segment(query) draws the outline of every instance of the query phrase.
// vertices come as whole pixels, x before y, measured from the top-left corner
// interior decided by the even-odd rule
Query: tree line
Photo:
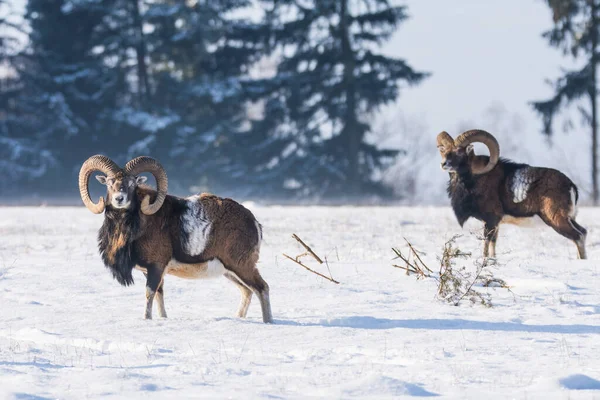
[[[15,53],[3,37],[3,62],[15,73],[3,79],[0,134],[4,164],[11,178],[2,182],[5,190],[30,184],[45,191],[62,192],[71,188],[82,161],[92,154],[103,153],[120,163],[140,154],[152,155],[164,163],[175,189],[206,188],[217,191],[235,189],[240,195],[288,198],[301,195],[316,198],[373,193],[385,195],[390,191],[375,176],[394,158],[396,151],[383,149],[368,141],[369,115],[380,106],[396,100],[402,83],[417,84],[427,76],[400,59],[382,55],[378,49],[407,17],[406,8],[378,0],[273,1],[224,0],[28,0],[25,13],[27,45]],[[274,60],[270,69],[261,68],[265,60]]]
[[[418,70],[401,58],[386,56],[379,49],[408,17],[407,7],[388,0],[28,0],[22,18],[12,18],[9,0],[0,0],[0,168],[3,173],[0,189],[4,194],[35,190],[46,194],[77,193],[74,184],[81,162],[93,154],[103,153],[121,164],[141,153],[158,158],[169,172],[172,190],[182,192],[208,190],[250,197],[322,200],[394,195],[380,178],[398,155],[398,150],[382,148],[370,137],[373,112],[398,98],[401,88],[421,83],[430,73]],[[586,95],[591,105],[580,108],[592,132],[592,198],[598,201],[596,81],[599,0],[546,0],[554,15],[553,28],[544,34],[550,44],[574,56],[583,54],[587,61],[582,70],[566,72],[555,84],[556,95],[549,100],[531,103],[542,117],[545,134],[552,134],[553,121],[563,105]]]

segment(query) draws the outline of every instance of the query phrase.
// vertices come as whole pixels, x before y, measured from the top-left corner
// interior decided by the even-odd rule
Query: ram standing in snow
[[[98,235],[98,245],[104,263],[119,283],[126,286],[134,282],[132,272],[134,268],[141,270],[146,277],[146,301],[145,318],[151,320],[153,301],[156,297],[160,317],[166,317],[163,293],[165,273],[183,278],[196,279],[224,276],[234,283],[241,291],[241,301],[237,316],[245,318],[253,292],[259,298],[264,323],[272,323],[272,317],[269,296],[269,287],[256,268],[262,237],[262,228],[250,211],[235,201],[208,194],[183,198],[167,195],[167,176],[162,166],[155,160],[149,157],[139,157],[130,161],[122,168],[105,156],[95,155],[84,162],[79,175],[79,187],[82,200],[88,209],[96,214],[105,212],[104,221]],[[99,182],[107,186],[106,204],[102,196],[96,204],[90,198],[88,186],[90,176],[95,170],[105,174],[96,177]],[[147,178],[139,175],[144,172],[152,173],[157,183],[157,191],[143,184]]]
[[[484,257],[496,257],[495,249],[500,223],[526,224],[534,217],[539,217],[545,223],[561,235],[573,241],[577,248],[578,258],[586,259],[585,242],[587,231],[575,221],[578,198],[578,190],[575,184],[563,173],[554,169],[537,167],[512,162],[499,157],[499,145],[494,136],[484,130],[471,130],[463,133],[454,140],[447,132],[441,132],[437,137],[437,146],[442,158],[441,168],[449,173],[450,178],[447,189],[454,212],[461,226],[471,217],[484,222]],[[491,156],[475,155],[472,144],[479,141],[488,147]]]

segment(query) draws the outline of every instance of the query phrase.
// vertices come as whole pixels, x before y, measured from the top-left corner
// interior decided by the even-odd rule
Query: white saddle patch
[[[512,178],[511,185],[511,189],[513,193],[513,203],[519,203],[525,200],[532,180],[529,173],[529,167],[524,167],[526,168],[521,168],[516,171]]]
[[[219,277],[224,275],[226,271],[225,267],[220,260],[214,259],[204,263],[191,264],[181,263],[173,259],[167,264],[166,273],[180,278],[189,279],[206,279]]]
[[[187,209],[182,216],[182,227],[188,234],[187,239],[184,244],[184,248],[189,255],[194,256],[201,254],[206,247],[210,233],[212,225],[211,221],[207,217],[202,205],[199,201],[199,197],[198,195],[187,198]]]

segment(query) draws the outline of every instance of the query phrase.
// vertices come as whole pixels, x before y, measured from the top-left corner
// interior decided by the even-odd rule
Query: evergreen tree
[[[15,195],[22,186],[27,186],[28,182],[43,175],[53,161],[48,152],[41,148],[39,144],[34,141],[24,138],[18,124],[16,101],[22,90],[22,85],[15,68],[16,56],[22,44],[19,39],[19,35],[22,35],[23,27],[7,1],[0,0],[0,169],[2,173],[2,179],[0,179],[0,191],[5,195]]]
[[[0,109],[3,116],[5,117],[12,101],[15,95],[18,91],[19,81],[13,66],[14,57],[18,50],[19,42],[16,36],[20,28],[15,22],[11,20],[14,14],[10,6],[6,0],[0,0],[0,95]],[[1,132],[6,135],[5,131]],[[4,120],[3,117],[0,121]]]
[[[11,17],[14,15],[13,11],[7,1],[8,0],[0,0],[0,61],[5,64],[9,56],[14,54],[18,45],[18,41],[15,35],[15,31],[19,31],[19,26],[13,21],[11,21]]]
[[[543,117],[544,133],[548,135],[552,135],[552,122],[563,106],[581,98],[587,98],[589,102],[589,109],[580,108],[584,117],[591,129],[592,148],[591,161],[592,199],[596,206],[599,200],[597,153],[598,146],[597,127],[597,80],[596,71],[599,63],[598,50],[600,21],[598,13],[600,9],[600,0],[545,0],[553,13],[554,27],[543,34],[551,46],[562,49],[565,55],[576,57],[580,55],[585,58],[585,65],[577,70],[567,70],[554,84],[555,93],[553,97],[546,101],[533,102],[533,108]]]
[[[30,24],[29,47],[20,55],[19,72],[25,88],[19,99],[19,113],[32,116],[16,121],[32,139],[44,144],[58,162],[51,177],[62,177],[53,183],[52,189],[62,192],[61,181],[70,189],[81,163],[87,156],[97,153],[106,154],[122,164],[131,156],[136,156],[147,150],[143,145],[151,135],[166,128],[170,119],[152,109],[152,96],[147,61],[141,2],[136,0],[29,0],[25,16]]]
[[[216,181],[226,185],[228,176],[224,171],[232,156],[224,150],[233,133],[240,130],[245,118],[245,107],[239,78],[258,55],[257,47],[249,41],[257,28],[244,19],[233,18],[230,14],[250,4],[247,0],[190,1],[179,0],[29,0],[26,16],[31,28],[28,48],[19,55],[18,70],[24,87],[18,99],[18,111],[11,114],[14,125],[22,130],[22,135],[45,146],[58,162],[53,173],[70,188],[82,160],[89,155],[102,152],[120,163],[143,153],[161,159],[172,175],[172,188],[186,190],[193,184],[202,183],[202,176],[213,178],[204,182],[213,186]],[[54,185],[57,192],[65,189]]]
[[[116,105],[116,94],[114,88],[118,77],[104,66],[102,58],[94,53],[96,28],[104,21],[106,12],[101,3],[94,1],[28,0],[25,17],[30,27],[28,46],[17,56],[15,66],[23,87],[17,99],[9,124],[24,137],[46,149],[56,162],[51,170],[46,173],[43,183],[47,190],[62,192],[69,189],[76,193],[72,183],[84,156],[100,151],[98,145],[106,140],[102,135],[101,122],[104,110]]]
[[[260,27],[243,18],[230,17],[232,13],[251,4],[246,0],[217,0],[192,2],[180,0],[168,2],[156,2],[150,5],[146,13],[146,21],[154,27],[148,35],[148,51],[152,67],[152,74],[155,85],[155,107],[165,113],[173,116],[172,129],[167,137],[163,135],[153,142],[153,148],[164,153],[162,159],[172,160],[169,167],[185,188],[194,185],[206,189],[221,191],[231,185],[229,165],[235,157],[231,152],[236,133],[242,131],[246,115],[241,77],[261,53],[259,39]]]
[[[141,154],[155,156],[159,158],[161,154],[153,150],[151,145],[155,142],[158,135],[168,137],[173,123],[177,118],[171,111],[162,109],[156,105],[156,85],[153,81],[151,59],[149,55],[149,41],[145,29],[155,29],[149,22],[146,13],[153,3],[140,0],[103,0],[102,7],[105,11],[105,16],[95,32],[95,46],[104,66],[115,78],[114,92],[116,101],[101,113],[106,144],[101,148],[116,161],[122,163]]]
[[[381,149],[369,141],[368,134],[370,130],[369,116],[381,106],[395,100],[399,93],[399,83],[418,84],[427,74],[413,70],[404,60],[385,56],[378,52],[378,47],[392,35],[399,24],[407,18],[406,7],[392,6],[388,0],[338,0],[308,1],[279,0],[262,2],[267,12],[267,21],[271,28],[271,49],[280,60],[274,77],[246,84],[247,92],[264,105],[264,119],[255,121],[252,129],[241,142],[249,149],[245,162],[253,167],[246,180],[254,181],[263,194],[267,183],[270,191],[327,197],[345,195],[390,194],[378,179],[378,174],[392,161],[397,152],[389,149]]]

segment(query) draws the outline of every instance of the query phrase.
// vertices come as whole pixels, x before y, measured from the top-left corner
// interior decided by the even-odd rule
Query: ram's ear
[[[136,179],[136,184],[139,185],[145,183],[147,181],[147,177],[145,176],[137,176]]]
[[[102,185],[106,185],[107,183],[107,177],[103,175],[98,175],[95,177]]]
[[[465,149],[467,155],[471,156],[475,155],[474,150],[474,148],[472,144],[469,144]]]

